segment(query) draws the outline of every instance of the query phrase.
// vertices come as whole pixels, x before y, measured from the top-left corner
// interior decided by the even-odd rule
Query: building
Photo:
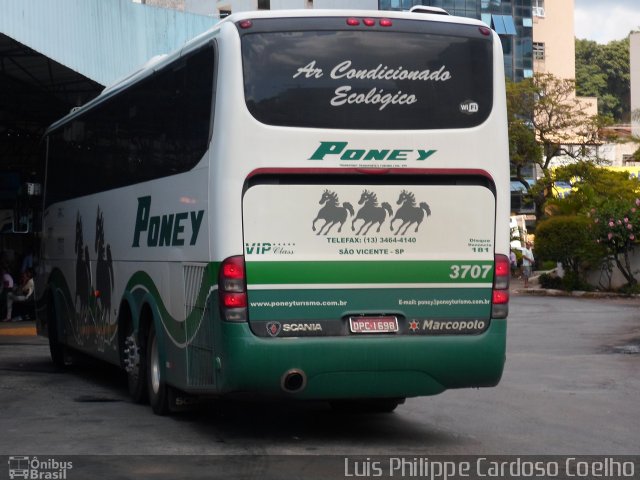
[[[533,26],[533,67],[535,73],[548,73],[563,79],[575,80],[575,57],[574,0],[532,0]],[[597,97],[579,97],[582,104],[586,106],[588,115],[597,115]]]
[[[575,79],[575,35],[573,22],[574,14],[574,0],[532,0],[533,6],[533,52],[534,70],[538,73],[551,73],[560,78]]]
[[[453,15],[480,19],[490,26],[499,34],[503,48],[506,77],[516,82],[533,76],[533,33],[532,0],[383,0],[379,0],[379,10],[406,10],[415,5],[433,6],[443,8]]]

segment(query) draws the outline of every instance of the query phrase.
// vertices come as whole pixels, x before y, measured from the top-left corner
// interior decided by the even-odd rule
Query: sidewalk
[[[540,286],[539,281],[539,276],[545,272],[537,271],[529,278],[528,288],[524,288],[524,282],[522,278],[516,278],[512,277],[510,281],[510,294],[515,295],[546,296],[560,296],[590,298],[619,298],[640,299],[640,295],[621,294],[613,292],[593,291],[576,291],[570,292],[562,290],[550,289],[545,289]]]
[[[534,272],[534,274],[529,280],[527,290],[524,286],[524,281],[521,276],[511,277],[510,282],[510,292],[513,294],[523,294],[538,295],[543,293],[543,290],[540,286],[538,281],[539,277],[538,272]]]

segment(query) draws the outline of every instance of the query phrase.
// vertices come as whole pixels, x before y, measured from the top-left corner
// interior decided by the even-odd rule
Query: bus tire
[[[59,338],[58,321],[54,300],[52,295],[49,295],[47,302],[47,333],[50,353],[53,364],[59,368],[63,368],[68,365],[66,347],[61,343]]]
[[[330,401],[331,408],[335,411],[343,413],[391,413],[401,404],[405,402],[405,398],[381,398],[377,399],[340,400]]]
[[[128,390],[131,398],[135,403],[145,404],[148,400],[146,362],[147,360],[144,345],[141,341],[140,336],[134,332],[132,323],[128,320],[125,324],[125,329],[126,335],[121,346],[122,352],[123,366],[127,373]]]
[[[155,414],[160,415],[167,415],[170,411],[170,401],[169,388],[164,381],[162,377],[162,371],[157,338],[153,321],[150,326],[146,344],[146,360],[147,382],[149,402]]]

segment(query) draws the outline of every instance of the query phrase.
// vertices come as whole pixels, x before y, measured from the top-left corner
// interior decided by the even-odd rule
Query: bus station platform
[[[36,336],[36,329],[34,321],[24,321],[20,322],[0,322],[0,336]]]

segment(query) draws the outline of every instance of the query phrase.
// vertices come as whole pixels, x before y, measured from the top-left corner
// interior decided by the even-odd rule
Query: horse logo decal
[[[324,220],[324,224],[319,228],[317,235],[327,235],[332,228],[339,223],[338,232],[339,232],[346,221],[349,214],[353,217],[354,213],[353,205],[345,201],[340,207],[339,204],[338,195],[334,191],[324,190],[323,194],[318,204],[323,205],[312,224],[312,230],[316,232],[316,222],[321,219]]]
[[[79,300],[79,312],[83,312],[89,307],[89,300],[91,293],[91,275],[89,253],[88,247],[84,244],[82,218],[78,212],[76,219],[76,235],[75,240],[76,266],[76,295],[75,293],[76,305]]]
[[[78,333],[80,317],[86,321],[89,310],[91,293],[92,293],[91,276],[91,267],[88,247],[84,242],[82,217],[78,211],[76,218],[76,226],[74,250],[76,254],[76,287],[75,292],[74,305],[79,316],[74,316],[74,333]],[[80,339],[77,343],[81,343]]]
[[[104,231],[104,217],[102,212],[98,206],[96,225],[95,250],[97,255],[96,276],[96,289],[98,293],[96,305],[96,314],[99,324],[104,325],[110,320],[111,301],[111,295],[114,284],[114,278],[112,254],[110,244],[105,244]]]
[[[352,220],[352,231],[356,231],[354,225],[357,220],[364,220],[356,235],[366,235],[370,228],[377,223],[378,225],[376,232],[380,232],[381,225],[386,220],[387,214],[390,216],[394,214],[389,203],[383,202],[381,206],[378,206],[378,200],[376,194],[365,189],[362,193],[358,205],[363,205],[359,210],[356,217]]]
[[[393,232],[393,225],[396,220],[398,220],[402,222],[400,226],[396,231],[395,235],[398,235],[403,228],[401,235],[405,235],[408,229],[411,225],[416,224],[415,228],[415,232],[417,232],[420,225],[423,220],[425,215],[430,216],[431,212],[429,205],[425,202],[421,202],[418,207],[416,204],[415,195],[411,192],[403,190],[398,198],[397,205],[401,205],[393,218],[390,222],[390,228]]]

